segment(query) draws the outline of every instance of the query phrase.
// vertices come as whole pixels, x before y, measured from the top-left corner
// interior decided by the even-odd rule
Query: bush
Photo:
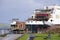
[[[4,35],[0,35],[0,37],[4,37],[8,34],[2,34]]]

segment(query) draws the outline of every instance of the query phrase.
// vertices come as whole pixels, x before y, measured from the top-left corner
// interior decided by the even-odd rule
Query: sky
[[[14,18],[18,18],[20,22],[21,21],[24,21],[28,19],[33,13],[34,10],[37,9],[43,8],[43,6],[47,6],[55,4],[60,5],[60,0],[0,0],[0,23],[10,23],[10,20]]]

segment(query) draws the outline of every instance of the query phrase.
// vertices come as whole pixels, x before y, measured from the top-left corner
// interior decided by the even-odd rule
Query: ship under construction
[[[54,5],[52,6],[46,6],[42,9],[36,9],[31,17],[27,19],[26,24],[25,22],[26,26],[26,27],[29,32],[35,33],[39,32],[37,33],[47,32],[52,29],[57,28],[55,27],[60,27],[60,6]]]

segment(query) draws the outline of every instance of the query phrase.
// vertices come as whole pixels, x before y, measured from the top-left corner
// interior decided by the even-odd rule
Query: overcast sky
[[[0,0],[0,23],[9,23],[10,21],[8,20],[11,20],[13,18],[19,18],[20,21],[24,21],[32,15],[34,10],[37,8],[43,8],[41,7],[48,5],[46,6],[55,4],[60,5],[60,0]]]

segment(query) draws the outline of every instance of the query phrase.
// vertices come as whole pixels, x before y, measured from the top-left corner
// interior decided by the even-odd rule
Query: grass
[[[49,34],[40,34],[36,33],[37,34],[34,34],[35,36],[34,40],[45,40],[47,39],[43,39]],[[48,40],[60,40],[60,36],[59,38],[58,34],[51,34],[51,38],[48,38]],[[19,40],[27,40],[28,36],[28,34],[25,34],[21,37],[17,39]]]
[[[28,36],[28,34],[24,34],[23,36],[17,39],[18,40],[27,40]]]
[[[49,34],[35,34],[35,36],[34,40],[45,40],[47,39],[43,39]],[[51,34],[51,38],[48,38],[48,40],[60,40],[60,36],[59,38],[58,34]]]

